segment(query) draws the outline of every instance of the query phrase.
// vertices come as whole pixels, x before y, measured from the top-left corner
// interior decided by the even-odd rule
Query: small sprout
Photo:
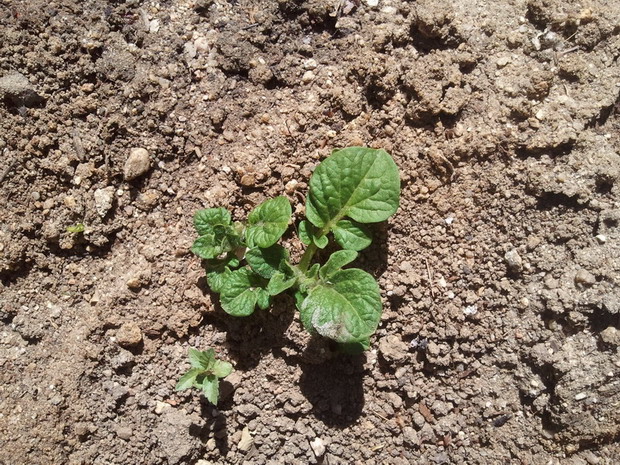
[[[234,316],[249,316],[256,308],[267,309],[273,296],[290,291],[294,296],[303,326],[310,332],[336,341],[344,352],[355,353],[369,349],[369,339],[377,329],[381,317],[382,305],[379,286],[370,274],[358,268],[342,268],[357,259],[357,252],[371,245],[372,234],[367,224],[385,221],[398,210],[400,194],[400,178],[397,165],[386,151],[360,147],[351,147],[335,151],[317,166],[310,180],[305,210],[307,217],[296,226],[299,238],[307,247],[299,263],[291,263],[289,252],[277,243],[286,231],[291,220],[292,210],[288,199],[282,196],[268,200],[257,206],[249,214],[247,223],[233,223],[230,213],[225,208],[211,208],[198,211],[193,219],[198,236],[190,250],[205,260],[208,286],[219,295],[223,310]],[[342,248],[331,255],[323,265],[312,262],[316,252],[327,247],[331,239]]]
[[[215,359],[215,352],[212,348],[205,351],[200,351],[190,347],[189,352],[189,358],[191,366],[190,370],[181,377],[176,386],[176,391],[181,391],[193,387],[201,389],[207,400],[216,406],[219,398],[219,380],[229,375],[233,370],[232,365],[228,362]]]
[[[75,234],[82,233],[84,232],[85,228],[84,224],[82,223],[78,223],[76,224],[71,226],[67,226],[66,229],[67,232]]]

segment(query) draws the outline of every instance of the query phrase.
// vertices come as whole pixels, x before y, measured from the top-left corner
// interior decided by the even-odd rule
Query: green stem
[[[311,261],[313,257],[317,250],[317,246],[312,242],[305,251],[302,257],[298,266],[300,270],[304,273],[306,273],[309,267]]]

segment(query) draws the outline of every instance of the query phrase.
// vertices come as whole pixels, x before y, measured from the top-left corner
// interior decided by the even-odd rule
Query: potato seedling
[[[382,306],[378,284],[370,274],[358,268],[342,269],[357,258],[358,252],[371,244],[373,236],[365,224],[384,221],[396,211],[399,204],[400,189],[399,170],[387,151],[360,147],[351,147],[335,151],[317,166],[310,180],[306,206],[307,219],[302,220],[298,227],[299,238],[307,247],[298,264],[292,264],[288,250],[277,243],[288,228],[291,217],[291,206],[287,198],[282,196],[265,201],[251,211],[246,223],[233,222],[230,214],[224,207],[199,210],[193,219],[198,236],[191,250],[206,261],[207,283],[213,291],[220,294],[222,309],[234,316],[249,316],[258,307],[263,310],[269,307],[272,297],[286,291],[293,292],[302,323],[308,331],[336,341],[348,350],[368,349],[370,337],[378,327]],[[343,249],[333,253],[324,264],[312,263],[315,253],[328,245],[330,237]]]
[[[219,380],[229,375],[233,370],[232,365],[228,362],[217,360],[213,348],[206,351],[200,351],[190,347],[189,352],[189,358],[191,366],[190,370],[181,377],[176,386],[176,390],[179,391],[194,387],[202,390],[206,399],[214,405],[217,405],[219,394]]]

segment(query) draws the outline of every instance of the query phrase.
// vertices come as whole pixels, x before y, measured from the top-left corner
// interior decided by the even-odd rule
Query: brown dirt
[[[353,0],[195,0],[159,1],[0,0],[0,294],[0,464],[449,464],[620,464],[620,20],[618,0],[381,1]],[[227,206],[239,220],[260,201],[287,191],[299,218],[312,168],[334,148],[361,144],[390,150],[402,172],[402,207],[387,225],[374,228],[378,240],[358,261],[378,278],[384,298],[384,317],[368,354],[342,358],[303,332],[290,299],[279,299],[272,311],[237,320],[225,315],[205,288],[200,261],[189,253],[192,212],[206,206]],[[175,382],[187,366],[187,347],[212,348],[236,365],[217,410],[196,393],[174,393]],[[317,458],[313,449],[318,437],[327,451]],[[84,224],[84,233],[67,232],[66,227]],[[144,150],[125,166],[135,148]]]

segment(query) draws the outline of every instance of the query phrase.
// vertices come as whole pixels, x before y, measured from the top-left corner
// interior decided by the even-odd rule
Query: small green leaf
[[[320,237],[314,236],[312,237],[314,243],[318,248],[323,249],[326,247],[329,241],[327,236],[325,235],[324,235]]]
[[[344,249],[354,250],[359,251],[369,246],[372,241],[372,234],[366,226],[351,220],[340,220],[332,230],[336,242]]]
[[[298,310],[300,310],[303,302],[307,296],[307,293],[304,292],[300,290],[298,290],[294,292],[295,303]]]
[[[204,370],[210,370],[212,367],[215,360],[215,352],[212,348],[206,351],[200,351],[193,348],[189,348],[189,357],[190,363],[192,367]]]
[[[197,232],[200,236],[211,233],[215,225],[223,225],[227,226],[231,224],[231,214],[224,208],[219,208],[213,208],[198,210],[194,216],[194,225]]]
[[[324,280],[328,280],[331,276],[337,272],[344,266],[354,261],[357,257],[358,253],[352,250],[341,250],[335,252],[331,255],[326,263],[320,269],[319,274],[320,278]]]
[[[274,273],[269,282],[267,288],[268,293],[272,296],[277,295],[292,287],[296,283],[296,279],[292,277],[287,277],[284,273],[280,272]]]
[[[270,279],[276,271],[280,270],[282,262],[288,260],[289,256],[288,251],[278,244],[275,244],[267,248],[255,248],[251,249],[246,252],[246,260],[254,272],[267,279]]]
[[[265,289],[267,281],[247,268],[242,268],[228,273],[221,289],[221,304],[223,309],[228,313],[234,316],[247,316],[252,314],[257,303],[263,308],[268,306],[269,295]],[[267,305],[264,304],[267,300]]]
[[[75,234],[84,232],[85,228],[84,224],[82,223],[78,223],[76,224],[71,226],[67,226],[66,229],[67,232]]]
[[[202,388],[205,398],[212,404],[216,406],[219,398],[219,380],[217,376],[213,375],[207,375],[204,379],[202,383]]]
[[[310,180],[309,194],[306,201],[306,212],[308,220],[318,227],[331,229],[341,218],[348,217],[361,223],[370,223],[384,221],[398,209],[400,190],[400,180],[397,166],[387,151],[360,147],[350,147],[341,150],[337,150],[317,166]]]
[[[224,361],[216,360],[214,364],[212,369],[212,373],[219,378],[224,378],[231,374],[233,370],[232,364]]]
[[[215,259],[219,257],[224,253],[232,251],[240,245],[240,238],[231,226],[215,225],[210,232],[203,235],[194,241],[191,251],[203,259]]]
[[[315,227],[310,222],[306,220],[302,220],[299,224],[298,230],[298,234],[300,239],[303,244],[308,245],[312,244],[312,238],[314,234]]]
[[[250,248],[259,247],[266,248],[276,243],[284,233],[288,227],[292,212],[289,200],[285,197],[281,196],[266,201],[256,207],[248,216],[248,225],[245,231],[246,242]]]
[[[317,277],[319,272],[320,267],[321,266],[317,263],[310,267],[306,273],[307,277],[311,278],[315,278]]]
[[[192,368],[181,377],[176,385],[175,390],[180,391],[193,387],[195,383],[197,375],[203,371],[199,368]]]
[[[271,297],[267,290],[265,289],[257,289],[257,304],[260,309],[265,310],[270,307],[271,301]]]
[[[377,327],[380,319],[382,306],[378,285],[372,276],[362,270],[353,268],[339,271],[331,276],[328,283],[319,284],[309,290],[307,298],[303,301],[300,311],[301,318],[305,325],[310,325],[321,335],[337,342],[345,343],[361,341],[373,334]]]

